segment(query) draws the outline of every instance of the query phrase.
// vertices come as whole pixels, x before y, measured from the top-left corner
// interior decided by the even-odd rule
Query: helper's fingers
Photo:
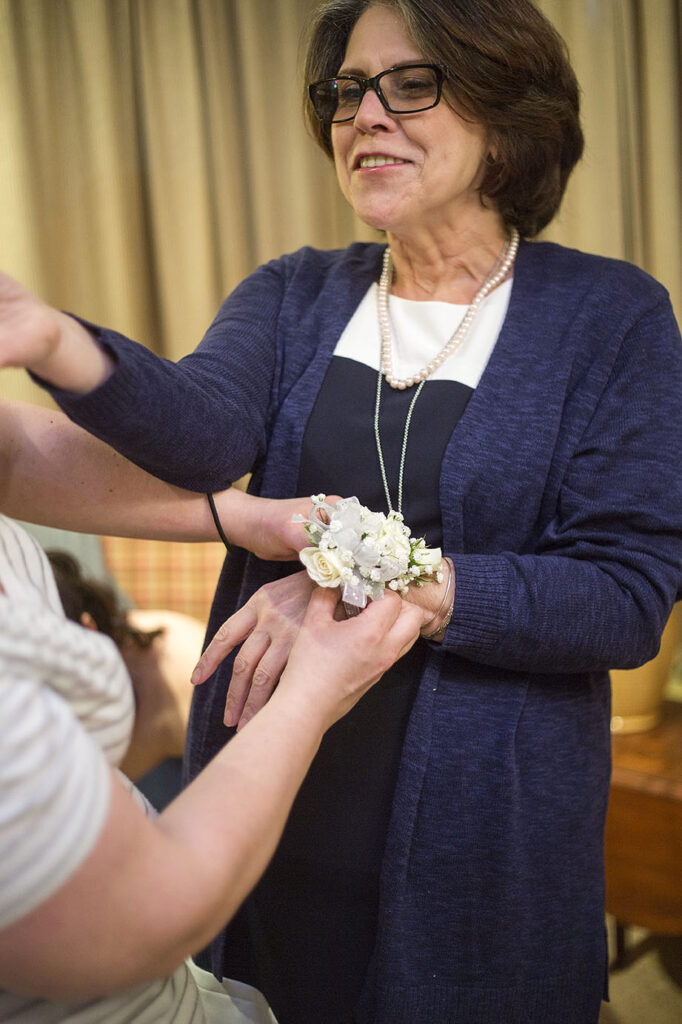
[[[397,659],[403,656],[413,645],[419,637],[423,619],[423,614],[419,607],[408,602],[401,600],[401,605],[399,615],[391,628],[392,637],[400,649]]]
[[[339,589],[315,586],[312,592],[304,618],[306,625],[321,623],[329,623],[335,616],[336,608],[340,606]]]
[[[257,620],[257,613],[247,604],[224,622],[206,648],[193,671],[191,678],[192,684],[197,685],[205,681],[238,644],[244,641],[255,627]]]

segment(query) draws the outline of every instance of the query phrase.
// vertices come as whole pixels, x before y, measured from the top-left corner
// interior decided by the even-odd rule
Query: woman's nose
[[[367,131],[389,129],[396,124],[390,112],[385,109],[377,93],[373,88],[369,87],[363,96],[354,119],[354,125],[360,130]]]

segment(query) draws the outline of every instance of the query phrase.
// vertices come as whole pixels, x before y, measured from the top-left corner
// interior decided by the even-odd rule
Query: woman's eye
[[[340,81],[338,84],[338,101],[342,104],[346,104],[357,103],[361,94],[360,86],[355,82],[350,82]]]
[[[423,95],[429,93],[433,88],[433,82],[428,79],[413,77],[401,81],[398,86],[400,92],[405,95]]]

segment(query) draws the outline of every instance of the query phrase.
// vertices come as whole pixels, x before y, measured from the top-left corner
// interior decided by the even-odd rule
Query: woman
[[[632,266],[530,241],[552,218],[582,147],[577,86],[560,38],[529,1],[328,0],[313,19],[308,59],[308,112],[317,140],[333,158],[342,190],[363,221],[386,232],[388,245],[353,245],[346,252],[301,251],[262,267],[229,297],[196,352],[174,368],[112,332],[83,327],[43,310],[50,327],[24,336],[15,358],[49,382],[67,412],[151,472],[182,486],[211,491],[252,470],[252,491],[276,498],[321,492],[355,495],[375,510],[400,509],[413,533],[444,549],[443,582],[409,591],[430,642],[417,644],[351,716],[329,733],[297,800],[276,857],[244,911],[203,962],[262,988],[282,1024],[407,1024],[421,1019],[433,1024],[595,1024],[606,987],[602,837],[609,778],[609,668],[633,666],[652,657],[682,580],[681,406],[682,364],[679,335],[665,290]],[[278,569],[234,550],[221,577],[209,631],[251,598],[225,627],[204,666],[251,631],[237,659],[225,662],[194,698],[186,756],[190,778],[224,739],[219,721],[234,664],[228,722],[238,723],[246,693],[253,709],[272,688],[281,662],[267,647],[273,623],[257,591]],[[16,309],[37,309],[16,291]]]

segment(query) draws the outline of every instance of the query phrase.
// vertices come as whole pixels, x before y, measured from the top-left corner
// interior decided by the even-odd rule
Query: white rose
[[[431,548],[420,546],[414,548],[412,552],[412,559],[415,564],[419,566],[431,566],[433,569],[440,565],[442,558],[442,552],[440,548]]]
[[[334,588],[339,586],[342,581],[342,573],[345,567],[336,551],[323,551],[314,547],[306,547],[299,552],[299,557],[313,582],[322,587]]]

